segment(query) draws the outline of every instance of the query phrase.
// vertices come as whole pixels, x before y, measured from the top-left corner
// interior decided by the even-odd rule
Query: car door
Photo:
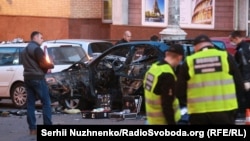
[[[15,47],[1,47],[0,50],[0,96],[3,97],[9,97],[9,93],[8,91],[11,86],[13,82],[14,76],[16,76],[21,75],[23,74],[19,74],[17,75],[16,72],[21,67],[19,64],[19,49]]]

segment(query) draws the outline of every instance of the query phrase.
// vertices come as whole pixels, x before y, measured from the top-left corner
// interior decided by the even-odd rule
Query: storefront
[[[45,33],[47,39],[72,38],[82,38],[101,39],[117,41],[122,38],[122,35],[125,30],[130,30],[132,33],[132,40],[147,40],[153,35],[159,35],[161,31],[167,28],[169,23],[176,18],[179,18],[179,26],[187,33],[186,38],[192,38],[201,33],[211,36],[226,36],[233,30],[239,30],[247,36],[250,36],[250,0],[97,0],[93,1],[83,0],[79,1],[71,0],[63,0],[46,3],[36,0],[32,1],[28,0],[13,0],[11,1],[1,1],[0,4],[2,8],[0,12],[1,29],[0,38],[2,40],[8,40],[19,37],[29,41],[29,35],[32,30],[39,30]],[[169,1],[179,1],[179,16],[169,10]]]
[[[249,0],[183,0],[179,0],[179,24],[181,28],[187,33],[187,38],[192,38],[198,34],[202,33],[206,34],[210,36],[227,36],[233,30],[239,30],[243,32],[246,36],[250,36],[250,4]],[[111,36],[110,39],[118,40],[122,35],[123,31],[130,30],[133,34],[133,40],[148,39],[151,35],[158,34],[167,27],[170,20],[176,17],[175,13],[169,13],[168,0],[140,0],[136,1],[128,0],[103,0],[107,3],[112,3],[112,17],[111,15],[109,21],[111,24],[111,28],[110,32]]]

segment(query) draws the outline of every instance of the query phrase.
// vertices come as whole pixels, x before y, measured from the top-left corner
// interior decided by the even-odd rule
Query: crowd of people
[[[165,63],[155,62],[147,72],[144,78],[144,86],[147,120],[147,124],[151,125],[158,124],[165,125],[180,124],[181,119],[179,114],[181,109],[186,109],[188,120],[186,124],[193,125],[216,125],[221,124],[234,125],[236,118],[244,118],[246,109],[250,107],[250,98],[249,91],[250,87],[249,83],[250,63],[250,51],[249,44],[244,41],[239,31],[233,31],[228,37],[232,44],[234,44],[237,51],[234,57],[226,51],[216,49],[210,38],[206,35],[198,35],[194,40],[194,49],[195,53],[189,56],[186,56],[181,64],[179,59],[181,52],[178,48],[179,44],[173,45],[166,52],[166,58],[161,62]],[[175,53],[175,57],[167,54],[173,50],[179,50],[179,58],[176,51]],[[174,62],[180,65],[177,73],[173,62]],[[177,104],[180,107],[176,107]]]
[[[233,58],[228,52],[215,49],[210,39],[205,35],[198,35],[194,40],[194,48],[195,52],[192,56],[187,56],[184,62],[181,66],[180,71],[178,75],[176,86],[176,95],[179,99],[182,106],[186,106],[188,110],[190,124],[235,124],[235,114],[238,108],[237,98],[237,94],[238,94],[236,90],[240,89],[243,85],[239,71]]]
[[[225,124],[234,125],[236,117],[244,117],[246,108],[250,108],[250,49],[249,44],[245,42],[239,31],[233,31],[228,38],[235,47],[237,53],[233,56],[226,51],[216,49],[210,39],[207,35],[199,35],[194,40],[194,46],[195,54],[184,57],[184,50],[181,44],[172,44],[165,53],[165,58],[152,64],[144,76],[143,85],[144,88],[147,124],[152,125],[156,124],[165,125],[174,125],[178,124],[181,118],[181,108],[186,108],[189,116],[188,124],[192,125],[217,124]],[[48,69],[54,68],[54,65],[47,62],[44,52],[40,47],[43,41],[43,34],[37,31],[31,33],[31,40],[27,47],[22,51],[22,58],[24,70],[23,74],[25,85],[27,92],[27,121],[30,130],[30,134],[36,134],[35,102],[37,98],[41,99],[43,106],[43,119],[45,125],[52,125],[51,108],[50,109],[51,102],[49,96],[48,88],[44,77]],[[116,44],[126,43],[131,41],[132,33],[128,30],[124,32],[122,39],[116,42]],[[149,40],[154,41],[161,41],[157,35],[152,35]],[[175,70],[178,65],[181,65],[177,74]]]
[[[216,49],[210,38],[206,35],[202,34],[197,36],[193,42],[195,54],[185,57],[183,48],[181,44],[177,44],[171,45],[169,49],[165,52],[165,58],[161,61],[154,63],[145,74],[143,82],[147,120],[147,124],[151,125],[152,124],[180,124],[181,117],[180,112],[181,109],[187,109],[188,119],[188,124],[192,125],[201,124],[235,124],[236,118],[245,118],[246,109],[250,108],[250,50],[249,45],[239,31],[232,31],[228,37],[228,38],[233,46],[234,44],[236,52],[234,56],[226,51]],[[130,42],[132,34],[130,31],[125,31],[122,39],[115,44]],[[159,36],[153,35],[148,39],[151,41],[160,41]],[[178,65],[178,74],[176,71]]]

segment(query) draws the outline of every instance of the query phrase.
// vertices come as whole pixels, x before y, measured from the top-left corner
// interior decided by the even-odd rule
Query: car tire
[[[16,108],[25,108],[27,104],[27,95],[24,85],[24,83],[20,82],[19,82],[15,84],[11,87],[10,93],[11,99],[13,103]]]

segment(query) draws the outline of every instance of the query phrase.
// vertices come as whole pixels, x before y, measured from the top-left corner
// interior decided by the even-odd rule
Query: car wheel
[[[27,95],[24,85],[25,84],[20,82],[15,84],[14,84],[11,89],[10,93],[11,99],[15,107],[20,108],[25,108],[27,103]]]

